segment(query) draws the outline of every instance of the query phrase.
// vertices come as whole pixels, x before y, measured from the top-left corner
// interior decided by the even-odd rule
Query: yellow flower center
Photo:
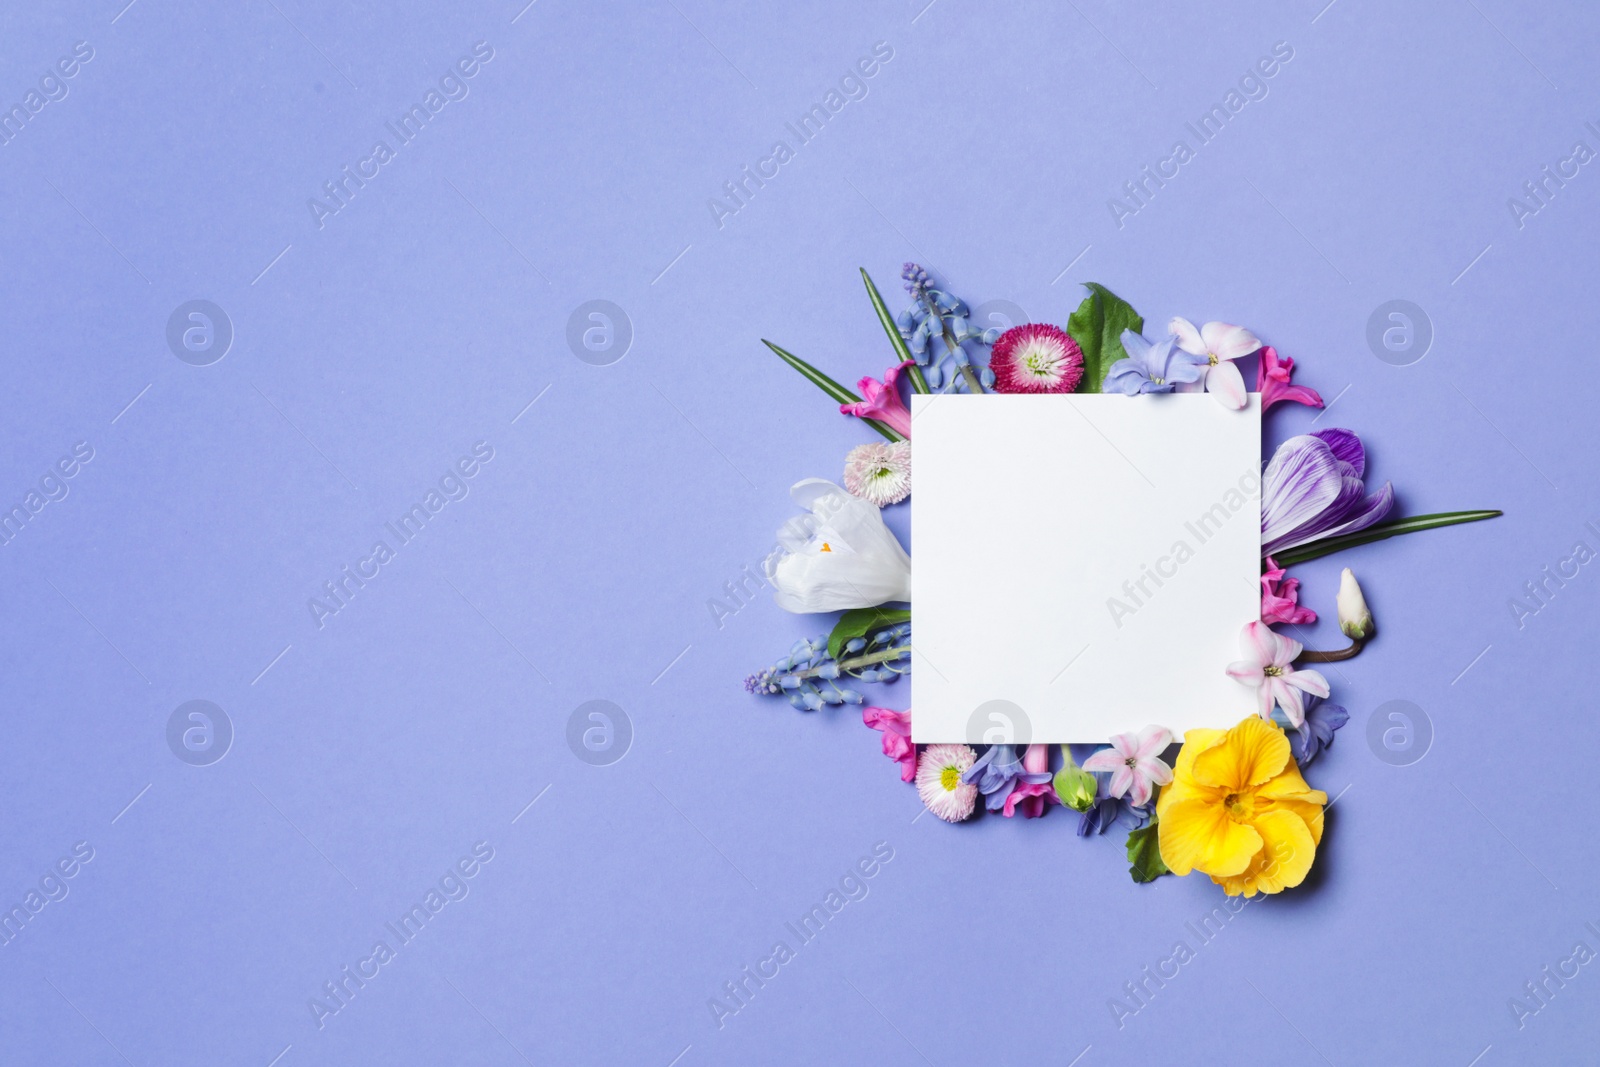
[[[1207,355],[1210,366],[1216,366],[1220,361],[1218,356],[1214,353],[1208,352]]]
[[[1152,376],[1150,380],[1153,385],[1160,385],[1165,384],[1164,378]]]
[[[943,788],[947,791],[954,791],[960,782],[961,771],[958,767],[948,766],[941,769],[940,781]]]
[[[1277,677],[1283,675],[1283,668],[1273,665],[1268,665],[1263,668],[1265,677]]]
[[[1255,807],[1253,791],[1243,793],[1229,793],[1224,799],[1224,805],[1229,817],[1238,822],[1247,822],[1255,815]]]

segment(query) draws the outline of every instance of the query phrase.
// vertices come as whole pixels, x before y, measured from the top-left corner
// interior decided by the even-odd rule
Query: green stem
[[[924,303],[929,312],[940,324],[943,339],[949,352],[952,356],[961,351],[959,342],[954,338],[953,334],[930,294],[925,292],[923,298]],[[980,382],[970,365],[958,363],[958,367],[967,383],[971,394],[980,395],[984,392]]]
[[[1279,566],[1285,568],[1346,549],[1417,531],[1493,518],[1504,514],[1499,510],[1476,510],[1422,515],[1374,526],[1362,531],[1311,542],[1273,556]]]
[[[866,667],[899,659],[909,655],[911,646],[901,646],[836,661],[841,674],[851,672]],[[792,674],[803,681],[821,677],[821,667],[812,667]]]

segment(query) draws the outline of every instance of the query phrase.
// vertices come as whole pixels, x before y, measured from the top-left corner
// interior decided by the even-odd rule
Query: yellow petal
[[[1162,860],[1175,875],[1186,875],[1195,869],[1216,876],[1235,875],[1246,869],[1263,846],[1262,837],[1249,826],[1230,819],[1225,808],[1218,800],[1203,798],[1174,802],[1160,818],[1158,824],[1158,840]]]
[[[1226,731],[1198,728],[1187,731],[1184,736],[1184,741],[1176,761],[1174,769],[1175,774],[1186,776],[1190,774],[1193,762],[1196,754],[1212,745],[1225,735]]]
[[[1320,844],[1324,825],[1324,814],[1322,804],[1312,802],[1303,797],[1282,797],[1263,800],[1256,809],[1261,813],[1277,810],[1286,811],[1299,817],[1304,821],[1315,844]]]
[[[1292,797],[1321,805],[1327,802],[1326,792],[1311,789],[1304,779],[1298,766],[1290,761],[1279,773],[1256,789],[1256,795],[1261,798]]]
[[[1287,887],[1299,886],[1309,871],[1315,858],[1316,845],[1305,821],[1296,814],[1285,810],[1261,812],[1252,823],[1266,845],[1252,867],[1257,888],[1266,893],[1276,893]]]
[[[1287,739],[1280,727],[1252,715],[1226,732],[1223,738],[1195,755],[1191,773],[1198,784],[1240,792],[1267,782],[1282,771],[1290,760],[1291,750]]]
[[[1216,790],[1200,787],[1194,782],[1191,771],[1195,754],[1224,736],[1224,731],[1208,729],[1192,729],[1185,734],[1184,741],[1174,765],[1174,780],[1161,789],[1157,802],[1157,815],[1164,818],[1167,810],[1174,804],[1187,800],[1211,796]],[[1219,792],[1217,799],[1222,799]]]

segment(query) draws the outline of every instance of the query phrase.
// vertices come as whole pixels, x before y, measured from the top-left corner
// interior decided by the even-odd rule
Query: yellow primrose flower
[[[1252,715],[1228,730],[1196,729],[1187,732],[1174,769],[1174,781],[1162,790],[1157,803],[1159,846],[1162,860],[1175,875],[1186,875],[1195,869],[1207,874],[1231,896],[1275,893],[1300,884],[1310,869],[1322,834],[1326,793],[1309,788],[1292,757],[1289,740],[1276,724]]]

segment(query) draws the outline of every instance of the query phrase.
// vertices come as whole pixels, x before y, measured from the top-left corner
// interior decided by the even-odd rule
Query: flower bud
[[[1371,636],[1375,630],[1374,621],[1358,582],[1348,567],[1342,571],[1340,588],[1336,598],[1338,619],[1342,632],[1353,640],[1363,640]]]
[[[1064,764],[1053,780],[1055,792],[1063,804],[1079,812],[1087,811],[1093,804],[1097,793],[1098,783],[1094,776],[1077,765],[1067,745],[1062,744]]]

